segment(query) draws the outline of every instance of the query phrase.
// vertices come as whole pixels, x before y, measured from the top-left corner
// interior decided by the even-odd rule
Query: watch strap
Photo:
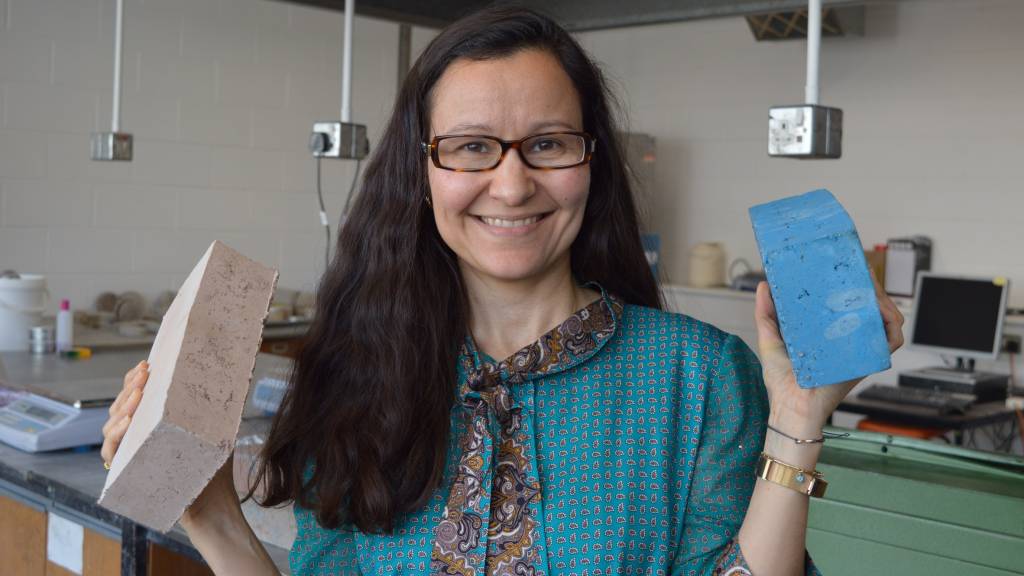
[[[756,476],[768,481],[812,497],[823,497],[827,487],[827,483],[820,472],[804,470],[780,461],[763,452],[759,458],[756,469]]]

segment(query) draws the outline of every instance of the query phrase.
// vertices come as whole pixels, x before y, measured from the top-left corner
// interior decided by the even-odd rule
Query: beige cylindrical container
[[[718,242],[704,242],[696,245],[690,252],[689,277],[689,284],[694,287],[707,288],[725,286],[725,253],[722,244]]]

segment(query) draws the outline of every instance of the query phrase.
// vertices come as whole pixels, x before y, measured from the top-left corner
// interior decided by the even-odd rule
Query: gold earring
[[[429,193],[424,197],[428,206],[432,207],[432,201],[430,196]]]

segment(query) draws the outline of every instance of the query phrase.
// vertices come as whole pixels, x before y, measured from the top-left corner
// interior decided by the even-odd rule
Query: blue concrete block
[[[807,193],[751,207],[749,213],[778,316],[781,331],[799,386],[809,388],[834,384],[888,369],[890,365],[890,353],[877,301],[860,240],[852,220],[841,205],[827,189]]]

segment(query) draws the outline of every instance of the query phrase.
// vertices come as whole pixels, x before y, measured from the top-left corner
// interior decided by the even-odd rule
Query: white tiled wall
[[[632,129],[657,137],[655,209],[648,207],[650,228],[662,235],[662,264],[672,283],[686,283],[689,251],[699,241],[724,241],[729,256],[759,261],[746,210],[753,204],[822,187],[830,188],[851,212],[866,246],[902,235],[927,234],[934,239],[933,269],[953,273],[1008,276],[1014,281],[1010,303],[1024,307],[1024,181],[1021,177],[1024,137],[1024,5],[1020,0],[909,0],[867,6],[865,36],[822,40],[821,103],[844,109],[843,159],[836,161],[802,161],[767,158],[767,111],[770,106],[800,103],[805,91],[805,42],[756,42],[743,18],[707,20],[581,34],[584,45],[601,61],[624,97]]]
[[[218,237],[281,269],[283,286],[312,288],[322,267],[323,232],[318,226],[312,160],[305,148],[311,122],[339,117],[341,14],[282,2],[263,0],[126,0],[121,127],[135,135],[135,160],[130,163],[96,163],[88,159],[88,132],[109,129],[111,106],[113,0],[0,0],[0,266],[47,274],[53,294],[88,306],[98,291],[136,289],[149,293],[177,286],[208,242]],[[865,36],[823,41],[822,102],[845,109],[844,159],[837,161],[795,161],[766,158],[766,108],[799,101],[804,93],[804,43],[798,42],[755,43],[743,19],[709,20],[580,34],[583,43],[604,65],[627,106],[631,129],[658,137],[655,209],[648,207],[650,227],[663,236],[663,266],[672,282],[686,282],[687,250],[699,240],[723,240],[730,256],[757,257],[745,210],[751,204],[824,186],[832,188],[855,217],[865,244],[916,232],[934,237],[937,271],[1008,275],[1016,282],[1011,301],[1024,306],[1024,197],[1020,176],[1024,128],[1024,2],[1017,0],[910,0],[869,6]],[[355,30],[353,118],[368,125],[372,144],[377,140],[390,110],[396,87],[398,24],[357,17]],[[342,161],[324,162],[324,181],[330,215],[339,216],[354,164]],[[434,31],[414,29],[413,50],[417,55]]]
[[[281,269],[281,286],[311,289],[322,269],[324,240],[314,189],[314,163],[305,147],[313,121],[339,119],[342,14],[283,2],[260,0],[125,0],[121,127],[135,136],[135,157],[131,163],[100,163],[89,160],[89,132],[110,129],[114,0],[0,0],[0,267],[46,274],[54,300],[70,296],[75,306],[88,307],[99,291],[136,289],[151,296],[164,289],[176,289],[212,239],[222,239],[250,256]],[[391,107],[397,84],[398,24],[357,16],[354,34],[353,120],[367,124],[372,145],[378,139]],[[339,217],[355,164],[346,161],[324,161],[323,181],[328,209],[333,218]],[[414,57],[436,32],[413,29]]]

